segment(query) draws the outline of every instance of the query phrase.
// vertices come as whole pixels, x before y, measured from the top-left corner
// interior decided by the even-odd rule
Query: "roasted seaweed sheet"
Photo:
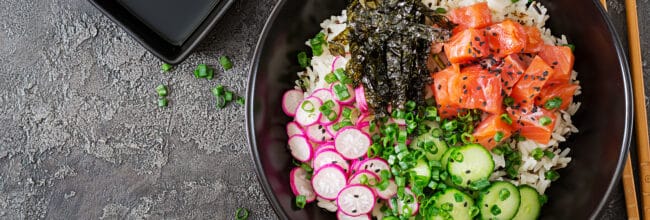
[[[430,53],[430,48],[432,43],[448,41],[453,26],[445,17],[428,8],[418,0],[353,0],[348,7],[348,28],[341,40],[350,44],[351,59],[347,67],[348,74],[357,84],[362,83],[365,87],[366,95],[369,106],[380,116],[385,115],[389,105],[395,108],[404,108],[404,104],[408,101],[424,102],[425,92],[424,87],[430,83],[430,75],[426,63]]]

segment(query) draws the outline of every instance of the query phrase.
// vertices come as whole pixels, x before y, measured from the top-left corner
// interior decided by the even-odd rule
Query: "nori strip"
[[[347,72],[356,84],[361,83],[366,87],[366,98],[369,105],[380,117],[385,116],[388,105],[398,108],[404,108],[404,104],[409,100],[414,100],[422,104],[424,100],[424,88],[431,82],[426,64],[432,42],[443,42],[449,39],[453,25],[443,16],[436,13],[422,4],[420,0],[353,0],[348,7],[348,27],[339,39],[333,39],[341,44],[350,43],[351,60],[347,63]]]

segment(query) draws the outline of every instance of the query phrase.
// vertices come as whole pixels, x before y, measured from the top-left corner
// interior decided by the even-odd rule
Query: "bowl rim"
[[[274,7],[269,17],[264,25],[254,51],[253,61],[249,67],[249,73],[246,96],[248,101],[245,108],[246,137],[250,150],[250,155],[255,164],[255,169],[257,177],[266,197],[270,203],[275,213],[282,219],[288,219],[288,216],[280,204],[271,187],[264,173],[259,155],[254,129],[255,122],[253,118],[254,114],[252,110],[254,97],[256,79],[261,55],[260,51],[269,34],[271,28],[271,24],[276,20],[282,7],[289,0],[279,0]],[[632,101],[632,94],[631,77],[629,68],[627,55],[621,42],[620,36],[615,29],[610,17],[598,0],[591,0],[604,20],[611,38],[612,38],[622,72],[625,108],[626,108],[625,115],[623,138],[620,148],[621,150],[615,171],[610,180],[607,188],[603,196],[596,207],[592,212],[590,219],[596,219],[602,210],[615,187],[619,185],[619,179],[625,163],[631,142],[634,120],[632,119],[634,111],[634,104]]]

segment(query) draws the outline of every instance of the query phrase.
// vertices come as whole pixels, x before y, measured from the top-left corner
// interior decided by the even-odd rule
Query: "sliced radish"
[[[347,127],[339,131],[336,136],[334,142],[335,146],[337,150],[341,155],[347,159],[355,159],[367,155],[367,152],[371,144],[371,140],[369,136],[360,130],[356,128],[351,127]]]
[[[333,142],[327,142],[317,146],[317,147],[315,151],[315,156],[317,155],[323,151],[330,149],[335,151],[335,146],[334,148]]]
[[[380,175],[381,170],[389,170],[390,172],[390,167],[386,161],[382,159],[378,158],[372,158],[374,159],[369,159],[364,161],[359,167],[359,170],[368,170],[375,173],[375,174]]]
[[[380,200],[377,200],[377,203],[373,209],[371,213],[371,215],[375,217],[375,219],[382,219],[384,218],[384,214],[382,211],[382,207],[384,207],[385,206],[384,201]]]
[[[349,185],[342,190],[340,192],[337,199],[337,205],[340,211],[341,211],[345,214],[352,216],[357,216],[367,214],[372,211],[376,201],[375,195],[372,189],[364,185],[358,184]]]
[[[345,68],[346,65],[348,61],[348,59],[344,57],[338,56],[337,56],[333,62],[332,65],[331,70],[333,73],[336,69],[341,68]]]
[[[363,112],[367,112],[368,110],[368,105],[365,96],[365,88],[361,85],[355,89],[356,104],[359,109]]]
[[[310,140],[316,143],[324,143],[329,141],[333,141],[333,137],[329,134],[324,126],[319,124],[313,124],[315,125],[308,126],[305,130],[306,133]]]
[[[333,136],[335,136],[337,132],[333,127],[335,126],[333,124],[331,125],[326,126],[326,130]]]
[[[298,107],[303,100],[304,99],[304,95],[303,91],[295,89],[293,90],[289,90],[284,93],[283,98],[282,107],[285,114],[292,117],[296,115],[296,111]]]
[[[301,161],[302,162],[307,162],[311,159],[313,152],[312,145],[305,136],[301,135],[295,135],[291,137],[290,137],[288,141],[289,148],[293,157],[297,160]]]
[[[317,203],[318,207],[320,207],[328,211],[333,212],[337,212],[338,208],[335,201],[325,199],[321,197],[317,197]]]
[[[397,193],[398,186],[396,184],[393,180],[389,180],[389,183],[386,189],[382,190],[381,190],[377,187],[375,187],[375,190],[378,196],[379,197],[383,199],[389,199],[396,195]]]
[[[291,188],[295,196],[302,195],[306,197],[306,202],[312,202],[316,199],[316,195],[310,182],[307,178],[307,171],[300,167],[296,167],[291,171],[290,176],[290,182]]]
[[[353,107],[352,109],[351,107],[350,120],[351,122],[356,125],[356,123],[357,125],[362,114],[359,109]]]
[[[345,85],[340,83],[341,82],[335,82],[337,83],[333,83],[330,87],[330,89],[335,100],[336,100],[342,104],[346,105],[351,104],[355,101],[355,93],[353,87],[349,84]],[[345,92],[347,92],[347,98],[343,99],[337,95],[337,91],[341,88],[341,94]]]
[[[397,203],[398,213],[403,214],[404,207],[407,206],[411,209],[411,216],[413,216],[417,214],[419,209],[419,205],[416,197],[409,188],[405,188],[404,191],[405,197],[409,197],[413,199],[408,203],[408,204],[398,198]],[[394,208],[391,203],[389,203],[389,207]]]
[[[336,101],[332,101],[332,105],[333,105],[331,108],[332,112],[328,114],[332,114],[330,115],[323,114],[320,120],[320,124],[323,125],[331,125],[337,122],[338,119],[340,118],[342,109],[341,105],[337,102]],[[324,101],[324,104],[329,103],[326,101]],[[334,120],[330,120],[330,117],[334,118],[332,119]]]
[[[331,165],[326,165],[317,170],[312,177],[312,185],[314,190],[317,195],[325,199],[331,200],[335,200],[340,192],[346,185],[346,174],[340,166],[333,164],[329,164]]]
[[[296,135],[304,135],[304,133],[301,126],[295,122],[289,122],[286,127],[286,129],[288,137],[290,137]]]
[[[322,101],[316,97],[310,97],[302,101],[298,107],[296,111],[295,117],[295,121],[299,124],[304,127],[315,124],[315,123],[319,122],[320,118],[322,115],[319,110],[320,106],[322,105]]]
[[[341,211],[337,211],[337,219],[340,220],[371,220],[371,216],[368,214],[363,215],[355,216],[348,215],[344,213]]]
[[[361,184],[361,180],[364,178],[365,178],[368,184],[372,185],[376,184],[379,180],[379,176],[369,171],[365,170],[356,173],[349,178],[348,183],[350,185],[357,184]]]
[[[358,123],[363,122],[372,122],[375,118],[375,116],[371,114],[365,113],[363,113],[359,116]]]
[[[363,132],[368,134],[372,133],[370,131],[370,124],[366,122],[366,123],[363,124],[356,127],[358,128]]]
[[[338,165],[341,168],[347,173],[349,170],[349,165],[345,159],[338,153],[335,150],[331,149],[326,149],[328,150],[324,150],[320,151],[317,155],[315,155],[313,162],[312,160],[312,165],[313,169],[317,170],[325,166],[332,164]]]
[[[334,100],[333,95],[329,89],[325,88],[321,88],[316,90],[315,90],[312,92],[310,96],[316,97],[323,101],[332,100]]]

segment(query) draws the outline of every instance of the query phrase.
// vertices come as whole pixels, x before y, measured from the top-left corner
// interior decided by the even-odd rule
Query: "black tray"
[[[175,45],[164,39],[155,31],[150,28],[123,6],[116,0],[87,0],[104,14],[121,27],[138,42],[154,55],[166,63],[173,64],[177,64],[183,61],[198,44],[209,32],[232,4],[236,0],[221,0],[214,8],[205,19],[181,45]]]

